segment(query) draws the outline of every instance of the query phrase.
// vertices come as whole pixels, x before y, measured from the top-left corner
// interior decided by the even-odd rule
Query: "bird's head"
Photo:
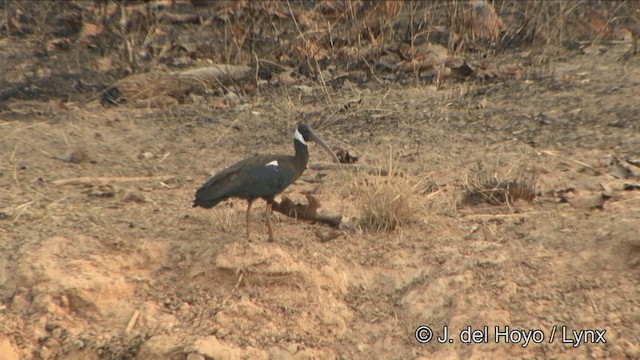
[[[326,151],[330,153],[336,162],[339,163],[339,161],[332,149],[325,143],[323,139],[318,136],[312,129],[309,125],[305,124],[299,124],[294,135],[294,140],[300,142],[301,144],[306,146],[306,141],[312,141],[317,143],[323,147]]]

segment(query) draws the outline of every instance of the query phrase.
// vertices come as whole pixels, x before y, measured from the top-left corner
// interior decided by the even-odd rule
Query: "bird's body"
[[[284,190],[300,176],[292,168],[280,166],[284,159],[291,157],[280,155],[259,155],[238,162],[214,176],[197,191],[193,206],[199,206],[205,208],[212,208],[222,201],[232,197],[244,198],[248,200],[260,198],[271,199]],[[251,182],[253,186],[244,186],[244,182]],[[239,181],[242,174],[244,181]]]
[[[267,203],[267,225],[269,232],[269,239],[273,241],[273,233],[270,221],[271,208],[274,198],[300,177],[306,168],[309,158],[308,148],[306,142],[310,140],[318,142],[330,152],[328,146],[306,125],[302,124],[297,127],[294,137],[295,155],[258,155],[238,162],[216,174],[211,178],[197,191],[193,205],[195,207],[212,208],[222,201],[234,197],[248,200],[247,219],[247,237],[249,237],[249,214],[253,201],[258,198],[263,198]]]

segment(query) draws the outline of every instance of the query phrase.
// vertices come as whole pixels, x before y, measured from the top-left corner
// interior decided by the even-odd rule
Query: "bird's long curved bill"
[[[320,145],[332,156],[336,163],[340,163],[334,151],[324,142],[325,141],[312,131],[311,134],[311,138],[312,140]]]

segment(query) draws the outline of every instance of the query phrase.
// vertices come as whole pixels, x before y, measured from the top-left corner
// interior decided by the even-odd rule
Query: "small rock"
[[[189,94],[189,98],[191,103],[196,104],[201,104],[205,102],[205,98],[203,96],[194,94]]]
[[[78,164],[85,161],[88,161],[89,159],[88,153],[84,149],[80,148],[77,148],[70,150],[66,153],[57,159],[59,159],[63,161],[75,164]]]
[[[155,157],[156,156],[152,153],[147,151],[148,152],[143,152],[139,157],[139,159],[145,160],[149,160]]]
[[[601,172],[591,167],[588,167],[584,166],[576,170],[580,173],[589,175],[593,176],[597,176],[601,175]]]
[[[271,80],[272,85],[279,85],[287,87],[291,86],[297,83],[297,80],[292,76],[293,72],[293,70],[288,70],[279,74]]]
[[[226,99],[230,104],[238,104],[240,101],[240,99],[238,95],[233,92],[230,91],[222,98]]]
[[[68,308],[69,306],[69,300],[67,296],[63,294],[63,295],[60,296],[60,303],[62,307]]]
[[[212,108],[217,109],[225,109],[229,107],[229,102],[226,98],[215,97],[210,99],[209,104]]]
[[[190,305],[188,303],[184,302],[178,307],[179,312],[184,313],[188,313],[190,309]]]
[[[603,209],[604,199],[602,194],[592,194],[586,193],[584,194],[579,194],[572,198],[567,200],[571,205],[573,207],[577,209],[584,210],[596,208]]]
[[[305,85],[295,85],[291,87],[292,90],[297,91],[303,94],[304,95],[310,95],[312,94],[314,90],[312,87]]]
[[[57,339],[62,339],[65,332],[66,331],[62,328],[57,328],[52,331],[51,330],[51,334],[52,338]]]
[[[145,203],[147,200],[143,195],[138,192],[134,191],[127,191],[122,197],[122,201],[127,202]]]
[[[316,230],[316,235],[321,242],[325,242],[338,238],[341,234],[338,232],[334,230],[323,231],[321,230]]]
[[[582,109],[580,108],[579,108],[569,111],[569,114],[573,116],[573,117],[577,117],[582,111]]]
[[[21,295],[15,295],[12,300],[11,305],[12,310],[14,310],[20,312],[25,310],[29,307],[29,303],[25,297]]]
[[[197,353],[191,353],[187,356],[187,360],[205,360],[205,358],[204,356]]]
[[[46,331],[50,332],[60,327],[60,325],[56,323],[52,322],[48,322],[47,324],[46,322],[45,329]]]

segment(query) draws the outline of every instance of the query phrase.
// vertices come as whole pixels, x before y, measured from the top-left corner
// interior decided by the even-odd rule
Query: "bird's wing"
[[[281,192],[295,180],[294,170],[286,165],[285,156],[269,155],[259,155],[236,163],[218,173],[208,180],[196,193],[196,202],[209,206],[214,206],[220,201],[228,197],[254,198],[274,196]],[[276,160],[278,165],[274,165]]]
[[[196,203],[202,203],[208,205],[213,206],[225,198],[233,195],[234,190],[238,185],[239,181],[241,181],[241,173],[246,172],[245,168],[252,163],[259,160],[260,156],[245,159],[240,161],[217,173],[198,189],[196,193]]]
[[[264,166],[256,166],[249,169],[248,173],[252,187],[250,193],[255,195],[257,197],[272,197],[278,194],[288,187],[294,180],[294,170],[283,161],[283,159],[275,159],[268,162],[266,162]],[[272,165],[266,165],[270,163]]]

